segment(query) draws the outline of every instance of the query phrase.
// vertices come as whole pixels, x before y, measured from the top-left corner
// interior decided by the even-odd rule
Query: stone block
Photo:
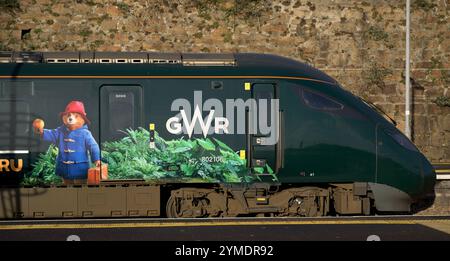
[[[442,130],[449,132],[450,132],[450,114],[448,114],[442,118]]]
[[[413,113],[416,115],[424,115],[427,113],[426,106],[427,108],[426,104],[413,104]]]
[[[425,135],[430,133],[429,122],[428,117],[420,115],[413,115],[412,120],[413,120],[412,125],[414,128],[414,132],[417,134]]]

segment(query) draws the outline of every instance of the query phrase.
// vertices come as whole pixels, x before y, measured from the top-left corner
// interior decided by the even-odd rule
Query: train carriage
[[[422,202],[433,197],[435,173],[427,159],[375,106],[348,92],[328,75],[306,64],[279,56],[263,54],[214,54],[74,52],[1,52],[0,58],[0,168],[1,218],[118,217],[137,216],[199,217],[254,216],[320,216],[333,214],[368,215],[378,212],[411,212]],[[82,123],[77,129],[70,124],[71,117],[79,117]]]

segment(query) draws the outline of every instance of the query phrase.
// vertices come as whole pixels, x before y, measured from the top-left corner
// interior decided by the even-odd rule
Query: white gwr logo
[[[203,102],[201,91],[194,91],[193,107],[190,100],[182,98],[176,99],[172,102],[171,111],[178,112],[174,117],[169,118],[166,122],[166,128],[169,133],[177,135],[182,134],[186,134],[191,138],[193,134],[202,134],[205,138],[209,135],[214,134],[254,134],[258,133],[265,136],[265,145],[273,145],[278,142],[279,134],[278,132],[279,122],[278,114],[279,110],[279,99],[225,99],[223,105],[223,100],[212,98],[207,99]]]
[[[187,116],[185,110],[180,110],[181,115],[182,117],[183,125],[180,122],[180,117],[172,117],[167,120],[166,125],[167,130],[172,134],[182,134],[182,125],[185,126],[187,133],[190,139],[194,131],[197,121],[201,129],[203,136],[206,138],[210,129],[213,117],[215,111],[211,110],[206,118],[207,119],[203,119],[199,106],[196,106],[191,120],[190,122]],[[214,117],[214,133],[219,134],[221,130],[225,133],[229,133],[228,131],[229,121],[224,117]]]

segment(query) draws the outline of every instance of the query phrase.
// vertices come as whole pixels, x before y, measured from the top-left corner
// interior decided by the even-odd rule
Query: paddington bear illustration
[[[60,113],[63,125],[55,129],[44,129],[44,124],[43,120],[39,119],[34,120],[33,125],[35,132],[41,135],[42,139],[51,142],[57,146],[59,150],[56,162],[56,174],[62,177],[65,184],[82,184],[86,183],[88,170],[90,166],[89,155],[91,160],[98,168],[101,164],[100,157],[100,151],[99,146],[93,137],[87,126],[90,122],[87,117],[83,103],[79,101],[72,101],[66,106],[65,111]]]

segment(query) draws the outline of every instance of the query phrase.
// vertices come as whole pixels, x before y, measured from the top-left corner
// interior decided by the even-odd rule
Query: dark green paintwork
[[[68,79],[34,79],[35,97],[22,98],[29,101],[34,117],[45,117],[47,127],[54,128],[60,125],[57,113],[62,110],[67,102],[74,99],[84,100],[87,104],[88,115],[93,123],[90,128],[96,139],[102,139],[99,135],[98,110],[99,92],[100,86],[143,86],[143,116],[139,125],[147,127],[150,122],[155,123],[157,127],[164,126],[166,119],[174,115],[170,108],[171,100],[182,97],[192,99],[194,90],[203,90],[204,100],[213,97],[222,100],[228,98],[250,98],[250,92],[244,91],[244,82],[275,84],[280,103],[280,108],[284,113],[285,124],[284,133],[284,166],[277,175],[282,183],[324,183],[366,181],[390,185],[406,192],[412,196],[417,197],[431,190],[434,183],[434,173],[428,161],[419,152],[405,149],[384,132],[384,128],[393,128],[392,124],[352,94],[338,86],[332,78],[317,70],[299,62],[277,56],[248,54],[236,54],[238,66],[232,67],[190,67],[179,65],[120,64],[0,64],[0,76],[67,76]],[[318,92],[344,105],[344,110],[340,112],[323,111],[310,108],[303,101],[300,92],[300,88]],[[245,149],[245,135],[221,135],[221,140],[230,145],[234,150]],[[112,79],[107,76],[166,76],[166,79]],[[44,151],[47,145],[37,141],[31,148],[33,158],[35,153]],[[210,76],[215,79],[175,79],[170,76]],[[211,81],[222,81],[225,89],[217,91],[211,91]],[[69,79],[74,76],[104,76],[97,79]],[[307,78],[318,81],[286,79],[279,76]],[[25,81],[21,79],[3,79],[2,82],[11,81]],[[167,132],[160,130],[162,136],[168,136]],[[261,78],[252,76],[264,76],[269,78]],[[234,80],[232,76],[241,76]]]

